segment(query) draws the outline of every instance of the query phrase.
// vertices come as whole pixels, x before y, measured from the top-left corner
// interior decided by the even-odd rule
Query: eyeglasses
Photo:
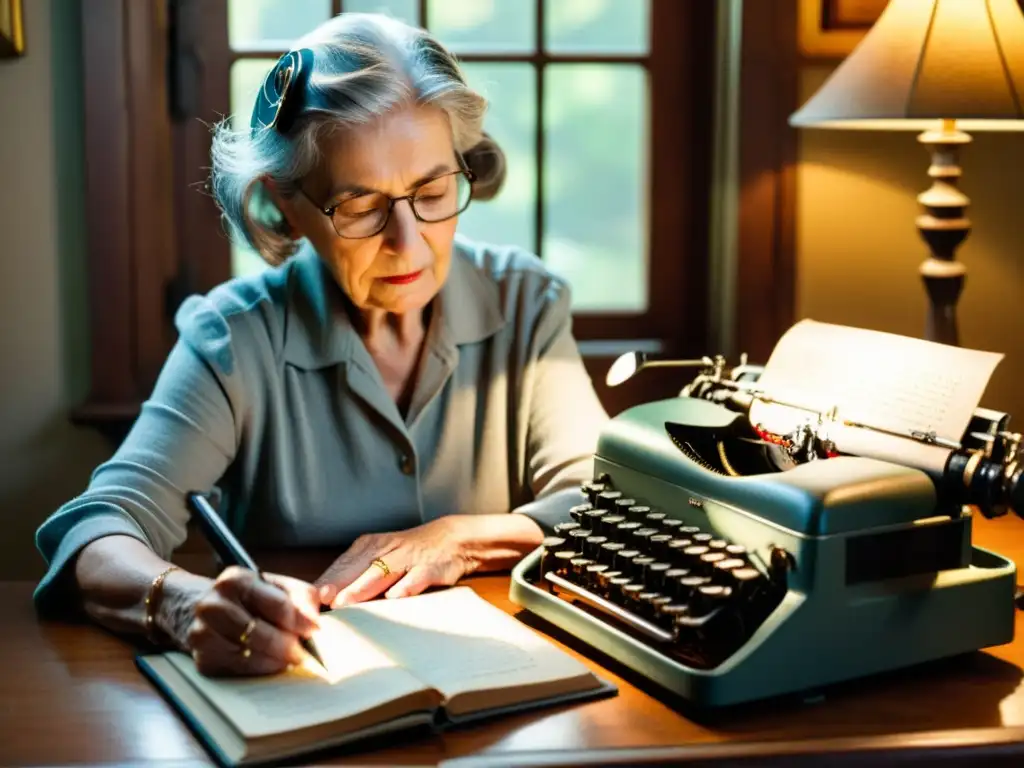
[[[408,200],[413,213],[417,220],[424,223],[437,223],[453,218],[467,209],[471,199],[472,184],[475,178],[471,171],[462,169],[446,173],[421,183],[408,196],[392,197],[382,192],[373,192],[350,197],[326,208],[312,200],[300,186],[300,192],[326,216],[330,218],[339,237],[350,239],[360,239],[375,236],[385,229],[395,205],[402,200]]]

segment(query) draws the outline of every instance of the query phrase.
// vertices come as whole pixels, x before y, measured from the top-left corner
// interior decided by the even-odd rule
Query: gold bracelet
[[[150,642],[156,645],[160,645],[160,638],[157,637],[156,614],[163,595],[163,586],[166,575],[181,568],[172,565],[167,568],[154,579],[145,598],[145,631]]]

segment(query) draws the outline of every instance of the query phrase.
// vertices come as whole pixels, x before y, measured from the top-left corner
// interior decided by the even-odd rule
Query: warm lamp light
[[[1016,0],[891,0],[874,26],[813,97],[789,119],[796,127],[922,131],[917,140],[930,149],[932,160],[928,173],[934,184],[917,198],[925,210],[916,223],[932,254],[919,268],[931,303],[925,337],[948,344],[958,344],[956,306],[967,271],[954,254],[971,229],[965,212],[970,200],[956,187],[962,172],[958,162],[960,148],[971,140],[966,131],[999,130],[1024,130],[1024,15]]]

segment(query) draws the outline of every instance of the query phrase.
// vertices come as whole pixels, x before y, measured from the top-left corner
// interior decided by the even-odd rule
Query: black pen
[[[187,496],[188,505],[196,515],[201,530],[225,566],[236,565],[255,572],[260,579],[268,583],[255,562],[216,512],[202,493],[190,492]],[[303,648],[322,666],[327,667],[309,638],[300,637],[299,640]]]

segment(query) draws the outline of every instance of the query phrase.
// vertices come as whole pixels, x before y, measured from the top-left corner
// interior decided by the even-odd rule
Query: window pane
[[[550,52],[564,54],[568,53],[647,54],[649,47],[649,0],[545,0],[545,47]]]
[[[331,14],[331,0],[228,0],[229,43],[233,49],[284,50],[289,48],[293,41],[329,18]]]
[[[575,309],[598,311],[644,311],[647,306],[647,178],[646,136],[648,107],[646,73],[642,67],[622,64],[560,64],[547,67],[545,85],[545,228],[542,254],[551,267],[572,282]]]
[[[231,117],[233,127],[249,126],[255,96],[267,73],[275,65],[276,59],[244,59],[232,63],[230,77]],[[232,242],[232,276],[239,277],[259,273],[268,266],[260,256],[242,243]]]
[[[383,13],[416,26],[420,25],[418,17],[418,0],[344,0],[342,6],[343,12]]]
[[[441,42],[454,51],[480,53],[516,53],[531,52],[535,50],[536,33],[535,28],[536,14],[534,0],[429,0],[427,8],[427,27]]]
[[[459,231],[476,240],[497,245],[512,244],[520,246],[531,252],[536,250],[535,234],[536,186],[536,75],[532,64],[466,63],[463,67],[470,85],[488,98],[490,104],[485,120],[485,129],[499,144],[506,155],[507,169],[505,184],[495,199],[485,202],[474,201],[460,218]]]

